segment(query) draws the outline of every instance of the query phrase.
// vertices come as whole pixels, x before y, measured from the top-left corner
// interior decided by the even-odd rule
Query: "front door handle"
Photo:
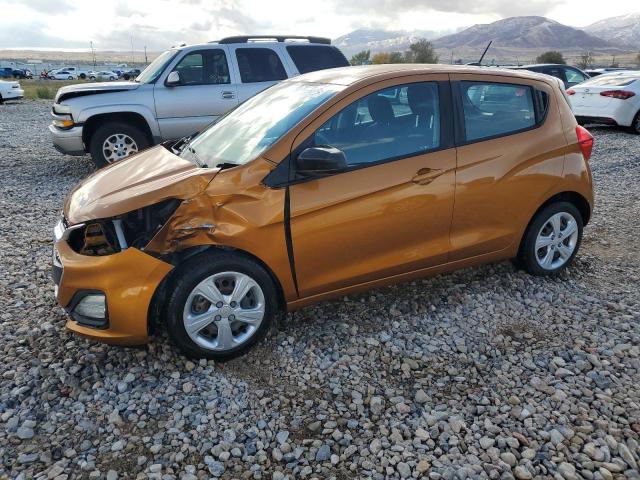
[[[235,96],[234,92],[230,91],[224,91],[221,93],[221,97],[224,99],[231,99],[235,98]]]
[[[412,178],[412,182],[421,185],[426,185],[430,183],[445,172],[444,170],[435,169],[427,168],[422,168],[416,172],[415,176]]]

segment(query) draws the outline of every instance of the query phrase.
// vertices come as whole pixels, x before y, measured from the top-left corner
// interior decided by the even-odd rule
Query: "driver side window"
[[[226,84],[230,83],[230,76],[226,56],[224,50],[214,49],[209,49],[189,53],[183,57],[173,70],[180,74],[180,85],[197,85]]]
[[[331,146],[339,149],[344,153],[347,165],[351,167],[375,163],[417,155],[436,149],[440,146],[440,120],[438,86],[436,82],[421,82],[396,86],[375,92],[359,99],[346,107],[321,126],[311,137],[309,146]]]

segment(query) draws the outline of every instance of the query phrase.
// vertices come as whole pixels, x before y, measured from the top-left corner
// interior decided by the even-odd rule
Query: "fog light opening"
[[[89,292],[84,291],[78,294],[70,309],[71,317],[80,324],[96,328],[106,327],[108,319],[108,315],[106,297],[103,292],[97,292],[93,291]]]

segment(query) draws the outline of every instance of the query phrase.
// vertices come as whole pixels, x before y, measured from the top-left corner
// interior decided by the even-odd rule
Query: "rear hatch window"
[[[286,47],[298,70],[302,74],[314,71],[339,67],[349,66],[349,62],[339,49],[333,46],[301,45],[290,45]]]
[[[579,87],[600,86],[616,86],[620,87],[627,86],[631,84],[636,80],[640,79],[640,74],[636,75],[630,75],[601,75],[590,79],[582,83]]]

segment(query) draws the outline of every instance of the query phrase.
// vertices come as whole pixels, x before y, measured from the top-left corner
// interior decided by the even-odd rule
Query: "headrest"
[[[378,95],[368,97],[368,110],[373,120],[378,123],[388,123],[392,121],[394,117],[393,109],[389,99]]]
[[[407,100],[411,109],[414,114],[422,114],[426,112],[434,112],[436,105],[435,85],[416,84],[414,85],[410,85],[407,89]]]

